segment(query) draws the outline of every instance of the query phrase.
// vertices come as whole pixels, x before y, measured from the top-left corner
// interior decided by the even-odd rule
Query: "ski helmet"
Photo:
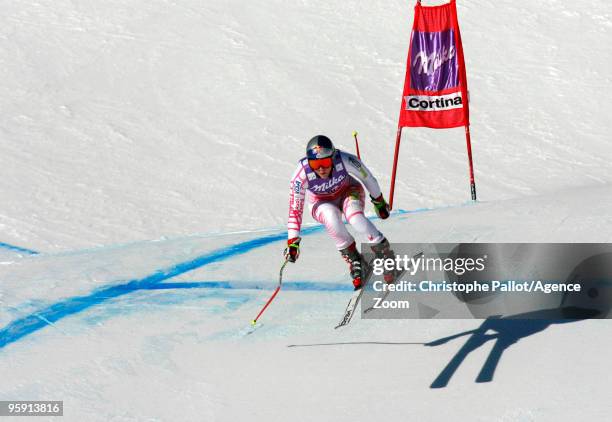
[[[312,138],[311,138],[307,145],[306,152],[308,160],[313,160],[331,157],[334,155],[336,150],[331,140],[327,137],[323,135],[318,135]]]

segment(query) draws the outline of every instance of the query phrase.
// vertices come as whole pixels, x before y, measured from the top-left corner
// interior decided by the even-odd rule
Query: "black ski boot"
[[[371,246],[371,248],[374,253],[376,258],[389,259],[387,258],[395,259],[395,253],[390,249],[390,245],[387,239],[383,237],[383,240],[377,244]],[[384,270],[383,275],[384,282],[388,284],[395,282],[395,270]]]
[[[351,276],[353,280],[354,289],[357,290],[363,286],[362,281],[363,273],[362,256],[357,250],[355,242],[354,242],[345,249],[340,250],[342,257],[349,265],[350,271]]]

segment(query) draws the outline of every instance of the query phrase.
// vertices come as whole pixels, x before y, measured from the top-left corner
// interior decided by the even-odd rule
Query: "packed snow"
[[[285,241],[289,178],[309,138],[321,132],[331,137],[339,148],[354,152],[352,130],[358,130],[362,158],[378,179],[387,197],[414,3],[396,1],[288,2],[94,0],[20,0],[0,4],[0,197],[0,400],[63,400],[65,421],[170,421],[301,420],[536,421],[607,420],[612,410],[605,378],[612,368],[606,352],[612,345],[608,320],[534,322],[509,326],[485,320],[367,320],[357,317],[343,330],[334,330],[352,291],[346,267],[323,229],[307,216],[300,260],[284,269],[284,286],[255,329],[249,324],[276,287]],[[606,1],[528,2],[457,0],[470,89],[471,128],[478,202],[470,202],[464,130],[404,129],[393,216],[374,223],[394,242],[612,242],[612,149],[609,120],[612,53],[612,5]]]

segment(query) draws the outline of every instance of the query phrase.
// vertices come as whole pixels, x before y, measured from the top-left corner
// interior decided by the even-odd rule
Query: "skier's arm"
[[[300,233],[305,199],[305,192],[307,185],[307,181],[304,169],[300,164],[294,173],[293,173],[290,184],[289,211],[287,229],[288,227],[288,240],[292,240],[298,238]]]
[[[379,197],[382,193],[379,185],[376,179],[370,171],[359,158],[354,155],[342,151],[341,155],[343,163],[349,174],[357,179],[364,184],[370,195],[374,198]]]
[[[369,193],[377,215],[383,219],[385,219],[389,217],[390,208],[384,199],[379,184],[373,175],[358,157],[342,151],[342,161],[349,174],[361,181],[365,186]]]

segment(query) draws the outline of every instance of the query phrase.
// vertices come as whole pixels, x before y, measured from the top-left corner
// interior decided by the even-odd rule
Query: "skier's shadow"
[[[504,351],[522,338],[541,332],[553,324],[564,324],[595,317],[599,311],[570,307],[560,309],[551,309],[513,315],[502,318],[498,316],[491,317],[484,320],[481,326],[476,329],[463,332],[424,344],[431,347],[441,345],[451,340],[467,335],[471,335],[466,342],[431,384],[429,388],[442,388],[446,386],[455,372],[467,356],[490,340],[495,340],[494,345],[475,381],[481,383],[492,381],[494,373]]]

